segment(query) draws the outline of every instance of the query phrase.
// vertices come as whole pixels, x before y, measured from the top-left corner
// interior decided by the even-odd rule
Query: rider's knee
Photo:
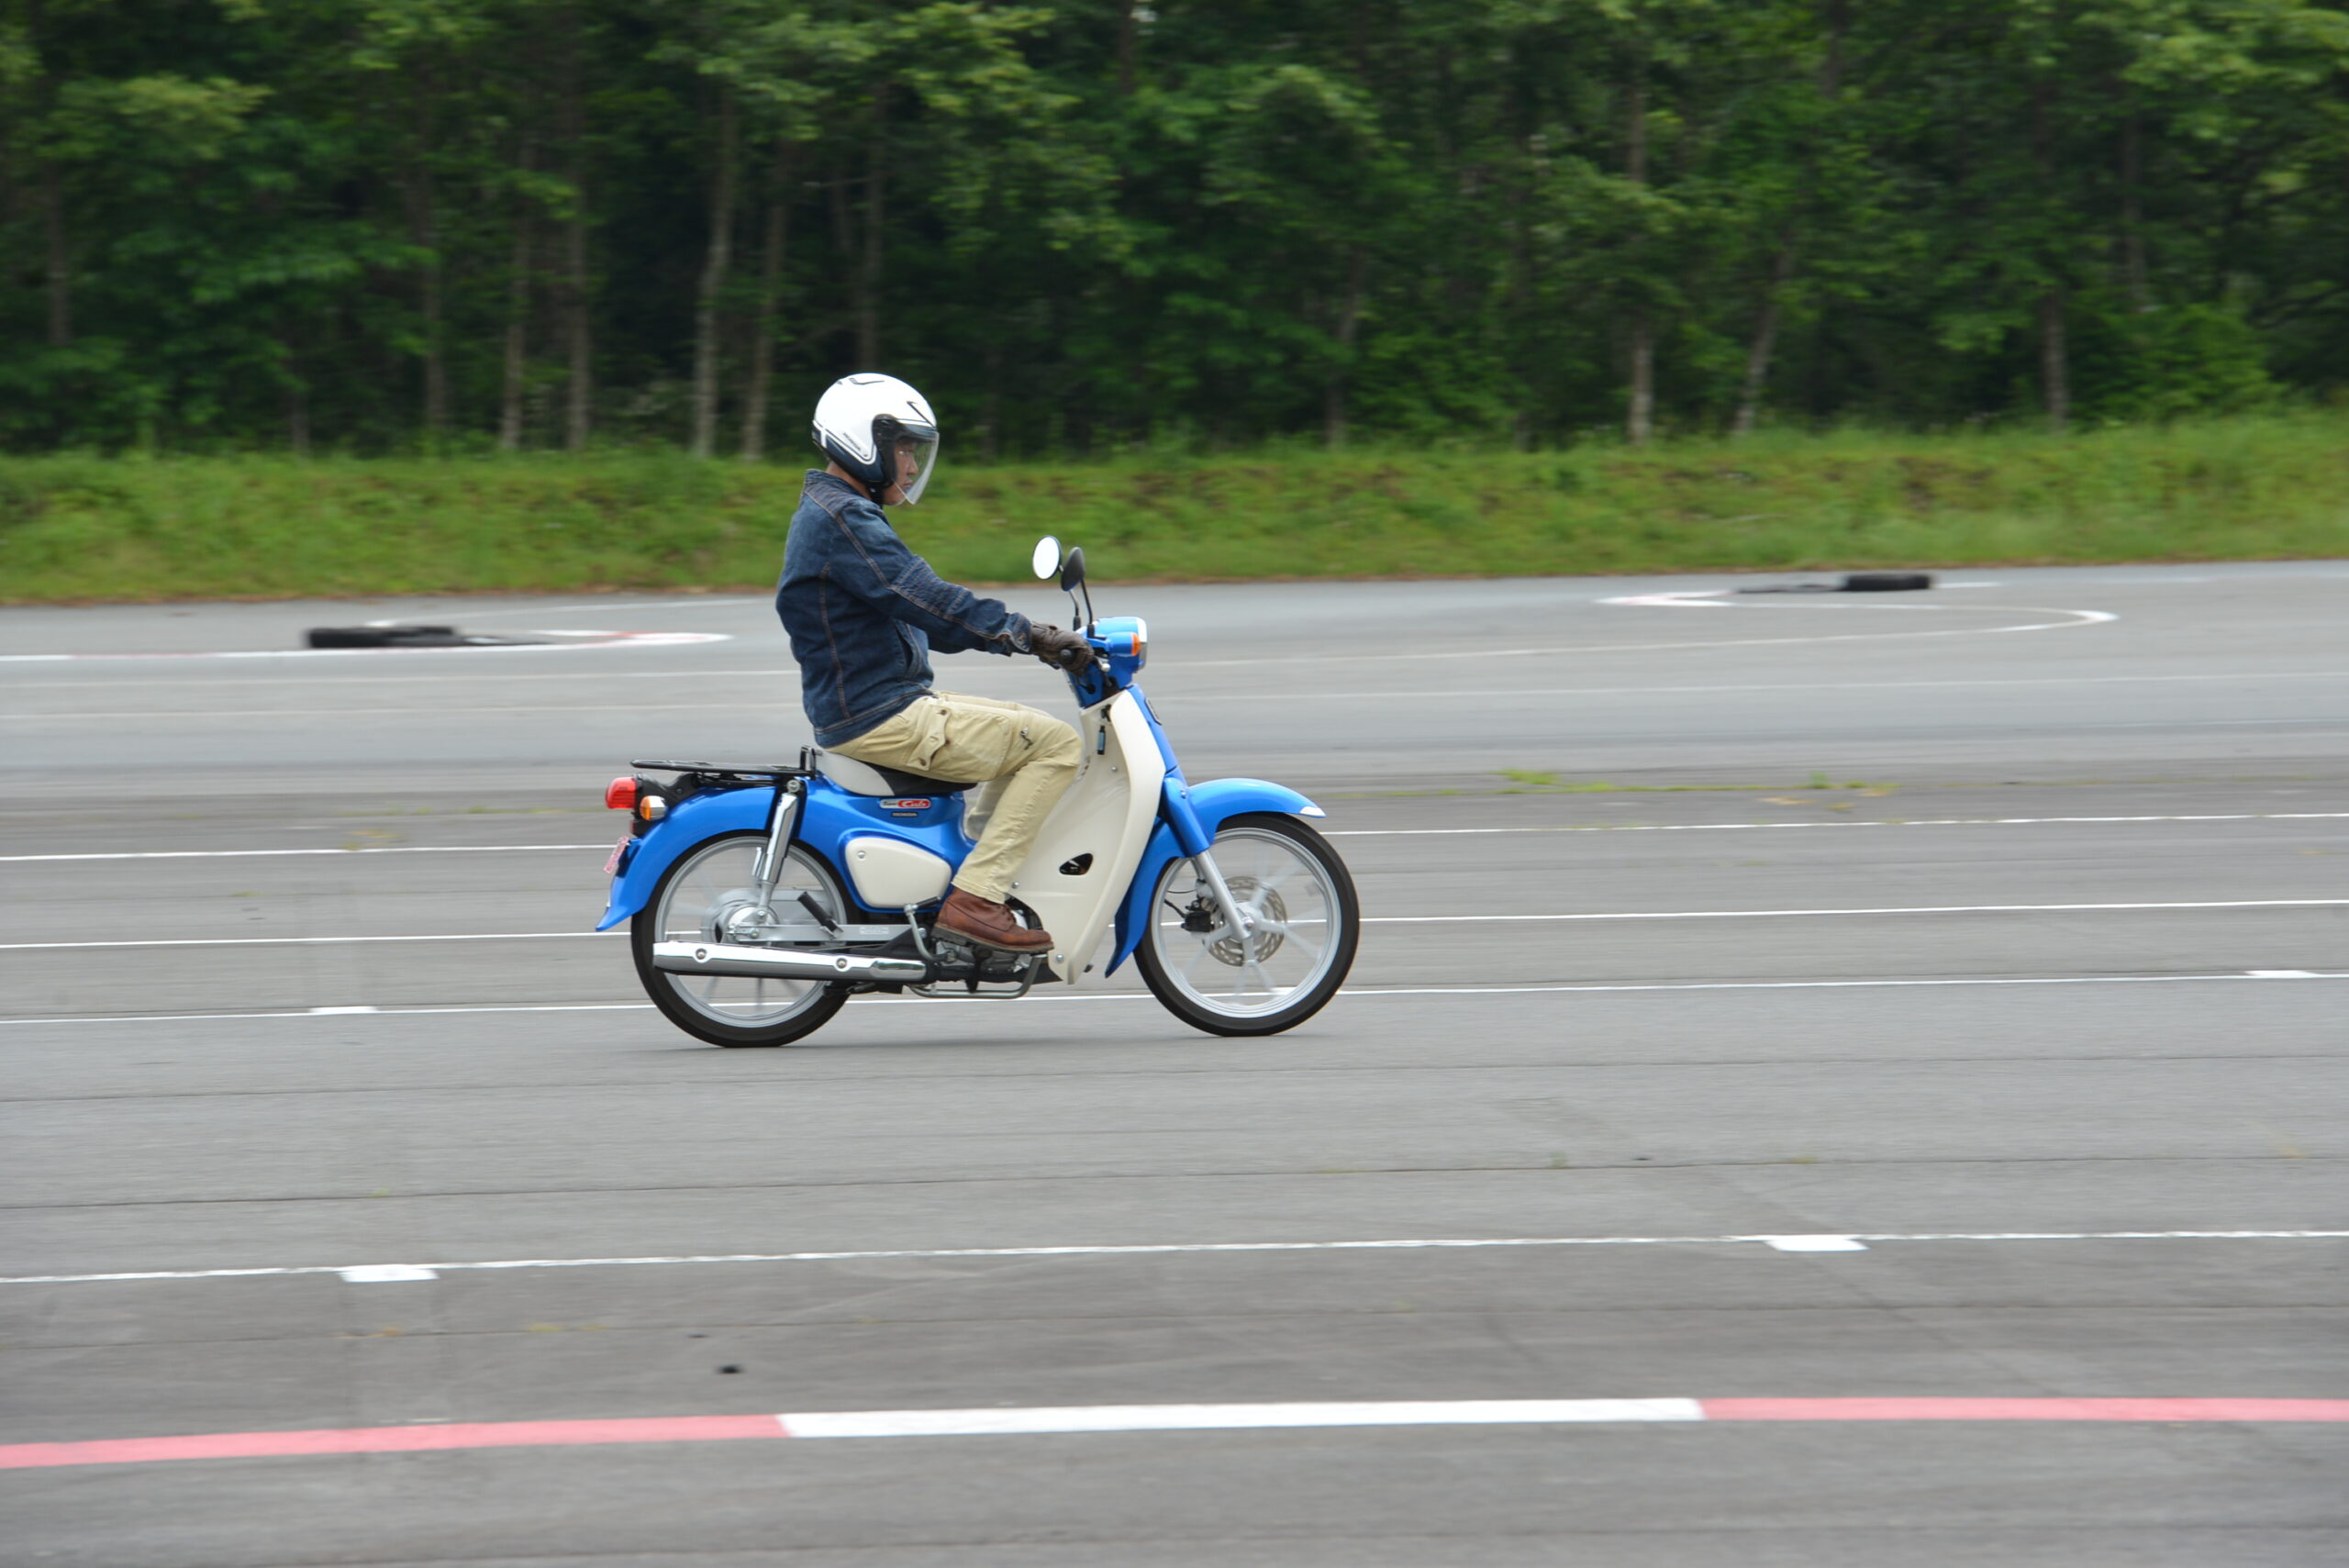
[[[1046,716],[1040,716],[1041,723],[1031,719],[1028,731],[1032,743],[1030,756],[1033,761],[1074,768],[1082,755],[1077,731],[1066,722]]]

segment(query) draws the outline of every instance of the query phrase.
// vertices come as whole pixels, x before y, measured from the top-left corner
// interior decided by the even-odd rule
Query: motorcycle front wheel
[[[1248,814],[1229,818],[1217,831],[1209,851],[1233,897],[1253,923],[1244,942],[1227,929],[1211,892],[1187,857],[1169,862],[1152,890],[1151,922],[1137,948],[1136,960],[1149,988],[1170,1011],[1199,1029],[1224,1036],[1264,1036],[1288,1029],[1316,1013],[1335,995],[1350,970],[1358,944],[1360,918],[1357,895],[1346,866],[1322,836],[1301,821],[1272,814]]]
[[[711,942],[721,940],[727,916],[756,899],[754,866],[768,837],[760,831],[716,837],[686,851],[665,873],[645,906],[631,918],[631,946],[640,978],[651,1000],[676,1027],[707,1042],[730,1049],[787,1045],[813,1032],[835,1015],[848,999],[845,986],[817,982],[674,973],[653,968],[651,950],[661,941]],[[846,903],[829,871],[815,854],[794,843],[773,889],[773,903],[791,908],[803,890],[835,920],[842,918]]]

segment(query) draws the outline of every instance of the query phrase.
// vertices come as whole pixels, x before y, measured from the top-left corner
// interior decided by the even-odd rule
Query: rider
[[[894,377],[860,373],[837,381],[822,396],[814,414],[813,437],[830,461],[825,470],[810,471],[789,531],[776,606],[802,673],[803,703],[820,747],[869,763],[955,783],[985,784],[964,816],[978,837],[936,919],[936,929],[987,947],[1025,954],[1051,951],[1050,934],[1021,925],[1006,900],[1049,812],[1078,773],[1080,744],[1073,727],[1033,707],[931,689],[930,649],[1033,654],[1058,666],[1090,653],[1082,635],[1031,621],[1001,603],[942,580],[894,530],[882,507],[917,505],[934,467],[939,441],[937,419],[918,392]]]

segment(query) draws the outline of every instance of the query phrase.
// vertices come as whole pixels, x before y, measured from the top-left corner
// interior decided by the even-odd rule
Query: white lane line
[[[335,1018],[593,1012],[651,1011],[651,1003],[484,1005],[406,1007],[372,1006],[220,1013],[188,1013],[160,1015],[88,1015],[0,1018],[0,1026],[52,1025],[81,1023],[175,1023]],[[1123,998],[1126,994],[1100,994],[1092,999]],[[867,1003],[880,998],[858,998]],[[1079,997],[1061,997],[1057,1000],[1074,1000]]]
[[[222,710],[190,708],[165,710],[99,710],[67,712],[18,712],[6,716],[14,723],[24,724],[81,720],[170,720],[209,721],[218,719],[341,717],[421,715],[451,717],[475,714],[546,714],[547,704],[521,705],[440,705],[389,706],[348,705],[330,708]],[[595,714],[707,710],[728,711],[766,711],[777,707],[773,697],[748,697],[735,702],[670,702],[638,704],[596,703],[589,711]]]
[[[2011,977],[1893,978],[1879,979],[1344,988],[1339,999],[1431,996],[1965,987],[2007,987],[2349,980],[2349,971],[2254,970],[2209,973]],[[309,1008],[280,1011],[0,1018],[0,1026],[209,1022],[366,1016],[384,1017],[635,1011],[652,1011],[651,1003],[602,1003],[447,1006],[404,1007]],[[995,998],[866,995],[852,998],[851,1006],[994,1006],[1001,1004]],[[1155,999],[1146,991],[1094,991],[1030,995],[1023,1004],[1139,1002]]]
[[[0,1444],[0,1470],[497,1449],[775,1440],[958,1438],[982,1436],[1569,1423],[1611,1426],[1656,1422],[2029,1421],[2162,1423],[2349,1423],[2349,1399],[2221,1396],[1774,1396],[1602,1398],[950,1408],[510,1421],[217,1433]]]
[[[1413,1238],[1345,1240],[1201,1242],[827,1251],[762,1253],[694,1254],[386,1263],[265,1266],[0,1277],[0,1285],[300,1276],[399,1270],[448,1273],[547,1269],[963,1259],[1095,1258],[1208,1254],[1751,1245],[1776,1251],[1866,1251],[1871,1243],[2002,1243],[2040,1241],[2349,1240],[2349,1229],[2175,1229],[2105,1231],[1847,1232],[1826,1237],[1757,1234]],[[1832,1247],[1781,1245],[1827,1241],[1846,1244]]]
[[[1428,687],[1379,691],[1315,688],[1313,701],[1424,699],[1513,699],[1524,697],[1613,696],[1647,697],[1681,695],[1710,695],[1784,691],[1816,692],[2094,684],[2150,682],[2243,683],[2268,679],[2349,679],[2349,672],[2294,672],[2222,676],[2203,674],[1951,680],[1907,682],[1829,682],[1685,685],[1631,685],[1561,688],[1521,687],[1482,689]],[[1192,693],[1178,691],[1153,698],[1154,705],[1168,706],[1185,702],[1227,703],[1297,701],[1296,693],[1231,692]]]
[[[295,718],[429,715],[441,717],[469,715],[547,714],[545,704],[514,705],[443,705],[393,706],[344,706],[331,708],[220,710],[195,708],[162,710],[96,710],[64,712],[20,712],[1,716],[18,725],[33,725],[52,721],[136,720],[139,721]],[[761,696],[725,702],[597,703],[585,711],[595,715],[700,711],[768,713],[777,708],[774,697]],[[2294,716],[2230,720],[2084,721],[2081,727],[2092,728],[2170,728],[2274,725],[2330,727],[2342,722],[2335,717]],[[1509,699],[1553,695],[1539,691],[1480,692],[1433,692],[1372,695],[1381,701],[1396,695],[1460,699],[1486,697]],[[1214,697],[1192,699],[1220,704],[1230,699]]]
[[[263,849],[204,851],[194,851],[92,852],[0,856],[0,864],[52,862],[88,862],[204,858],[262,858],[440,853],[491,853],[540,851],[609,851],[608,840],[589,844],[555,844],[471,846],[396,846],[335,848]]]
[[[476,621],[495,618],[533,618],[577,610],[602,614],[626,610],[652,609],[685,611],[713,607],[727,607],[753,605],[772,606],[774,595],[733,596],[712,596],[680,595],[664,600],[627,603],[586,602],[550,606],[533,606],[504,610],[455,610],[417,612],[417,618],[443,616],[452,617],[460,614]],[[1943,583],[1943,588],[1960,585]]]
[[[1162,1406],[984,1408],[792,1413],[776,1418],[792,1439],[931,1437],[1397,1426],[1650,1422],[1699,1422],[1708,1418],[1701,1404],[1694,1398],[1646,1398]]]
[[[2349,897],[2215,901],[2132,902],[2027,905],[1798,909],[1502,914],[1364,917],[1363,924],[1497,923],[1763,918],[1838,917],[1989,913],[2087,912],[2288,907],[2349,906]],[[524,932],[284,937],[229,939],[156,939],[0,944],[0,951],[78,951],[165,948],[280,946],[612,938],[621,933],[572,930],[561,932]]]
[[[338,1271],[345,1283],[361,1284],[409,1283],[431,1281],[440,1277],[435,1270],[428,1267],[396,1264],[354,1266]]]
[[[561,940],[616,936],[621,933],[570,930],[562,932],[530,932],[254,938],[239,939],[178,939],[122,940],[97,942],[0,943],[0,951],[92,950],[206,947],[232,947],[537,940]]]
[[[2349,818],[2349,812],[2306,812],[2302,813],[2258,813],[1875,820],[1837,820],[1699,824],[1631,825],[1605,824],[1490,827],[1431,829],[1319,829],[1324,837],[1462,836],[1540,833],[1619,832],[1659,832],[1976,826],[2188,823],[2266,820],[2305,820]],[[1806,786],[1786,786],[1792,792]]]
[[[232,675],[176,674],[166,676],[110,675],[104,683],[104,690],[140,685],[166,686],[174,690],[203,685],[258,686],[292,684],[330,686],[340,689],[357,684],[394,683],[425,684],[571,681],[607,681],[634,679],[701,682],[722,677],[797,677],[796,665],[771,669],[694,670],[687,673],[675,669],[539,672],[478,671],[463,674],[436,675],[409,673],[375,674],[360,668],[330,676],[268,676],[241,673]],[[11,682],[10,690],[52,689],[88,692],[100,688],[90,680]]]
[[[2129,911],[2272,907],[2310,907],[2349,906],[2349,898],[2315,899],[2097,903],[2028,905],[1753,910],[1675,911],[1448,916],[1367,917],[1362,923],[1480,923],[1863,917],[1987,913]]]
[[[2121,684],[2226,683],[2306,679],[2349,680],[2349,671],[2246,671],[2232,673],[2184,673],[1957,678],[1916,681],[1752,683],[1474,690],[1424,688],[1367,693],[1316,688],[1316,696],[1399,698],[1435,696],[1609,695],[1704,695],[1784,691],[1855,691]],[[674,669],[648,671],[479,672],[464,675],[374,674],[360,670],[329,677],[237,675],[116,678],[106,682],[106,690],[139,684],[167,685],[175,690],[198,685],[322,685],[340,689],[361,684],[462,684],[640,679],[676,681],[681,674]],[[1160,692],[1158,701],[1296,701],[1294,695],[1248,691]],[[697,684],[717,678],[797,678],[796,666],[766,669],[694,670],[689,677]],[[27,681],[11,683],[11,690],[58,689],[86,693],[95,689],[89,681]],[[1171,657],[1153,675],[1153,683],[1182,675],[1189,666]]]
[[[234,1432],[0,1444],[0,1470],[501,1449],[774,1440],[920,1439],[1258,1429],[1584,1424],[1605,1429],[1652,1422],[1909,1422],[2349,1423],[2349,1399],[2222,1396],[1772,1396],[1607,1398],[950,1408],[618,1418]]]
[[[1767,606],[1739,604],[1737,608],[1810,608],[1847,610],[1894,609],[2041,614],[2070,617],[2067,620],[1923,631],[1831,634],[1774,638],[1733,639],[1646,643],[1610,643],[1433,652],[1422,651],[1390,653],[1351,651],[1343,654],[1272,656],[1246,659],[1187,661],[1184,669],[1241,667],[1258,669],[1269,666],[1313,662],[1342,662],[1350,665],[1379,661],[1425,662],[1731,648],[1999,634],[2069,628],[2118,621],[2120,616],[2110,612],[2048,606],[1969,605],[1960,606],[1833,606],[1812,604]]]
[[[1325,837],[1472,836],[1566,833],[1714,831],[1960,826],[2065,825],[2349,819],[2349,812],[2282,812],[2182,815],[1762,822],[1648,825],[1601,824],[1493,827],[1431,829],[1321,829]],[[591,843],[469,846],[380,846],[376,847],[86,852],[0,856],[0,863],[123,861],[203,858],[265,858],[438,853],[569,852],[607,852],[610,844],[601,840]]]
[[[614,648],[650,648],[716,643],[733,639],[730,634],[700,632],[546,631],[536,635],[587,639],[566,642],[438,647],[319,648],[143,652],[19,653],[0,655],[0,663],[114,662],[162,661],[262,660],[395,656],[406,659],[437,654],[529,653]]]
[[[1851,605],[1795,602],[1767,605],[1742,602],[1729,607],[1746,609],[1997,613],[2062,616],[2064,620],[1919,631],[1837,634],[1645,643],[1615,643],[1397,653],[1356,651],[1332,655],[1275,655],[1252,659],[1186,661],[1180,668],[1261,667],[1282,664],[1408,660],[1415,662],[1761,646],[1998,634],[2067,628],[2118,621],[2118,614],[2091,609],[2005,605]],[[731,640],[726,633],[613,633],[630,641],[426,649],[269,650],[150,653],[57,653],[0,654],[0,662],[106,662],[167,660],[268,660],[317,657],[532,652],[577,647],[657,646]]]
[[[2116,621],[2121,617],[2111,612],[2049,606],[1968,605],[1961,606],[1737,606],[1742,608],[1809,608],[2021,613],[2064,616],[2072,619],[1922,631],[1877,632],[1634,643],[1612,643],[1396,653],[1360,651],[1330,655],[1273,655],[1250,659],[1186,661],[1172,668],[1186,670],[1334,662],[1349,663],[1408,660],[1417,662],[1770,646],[1998,634],[2068,628]],[[395,654],[407,658],[438,653],[540,652],[566,647],[651,646],[655,638],[672,643],[727,640],[721,633],[641,633],[634,643],[546,644],[481,648],[425,649],[289,650],[202,653],[132,654],[0,654],[0,662],[38,662],[200,659],[253,659]]]

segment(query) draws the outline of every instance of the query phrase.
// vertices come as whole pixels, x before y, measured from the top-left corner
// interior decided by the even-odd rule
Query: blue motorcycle
[[[1092,654],[1068,672],[1085,751],[1080,773],[1051,814],[1015,881],[1011,901],[1031,925],[1054,932],[1057,951],[1027,956],[976,946],[934,928],[935,912],[974,840],[964,825],[964,784],[909,775],[807,747],[795,765],[751,766],[642,759],[607,790],[606,805],[631,812],[630,830],[607,866],[614,880],[600,931],[629,920],[636,968],[651,999],[679,1029],[720,1047],[781,1046],[806,1038],[859,993],[1014,999],[1044,984],[1096,984],[1133,958],[1149,990],[1184,1021],[1213,1034],[1251,1037],[1284,1031],[1319,1012],[1344,982],[1358,946],[1357,894],[1342,860],[1308,820],[1326,814],[1297,791],[1250,778],[1190,784],[1136,679],[1147,661],[1147,627],[1139,617],[1094,617],[1081,551],[1047,538],[1036,546],[1034,571],[1072,594]]]

